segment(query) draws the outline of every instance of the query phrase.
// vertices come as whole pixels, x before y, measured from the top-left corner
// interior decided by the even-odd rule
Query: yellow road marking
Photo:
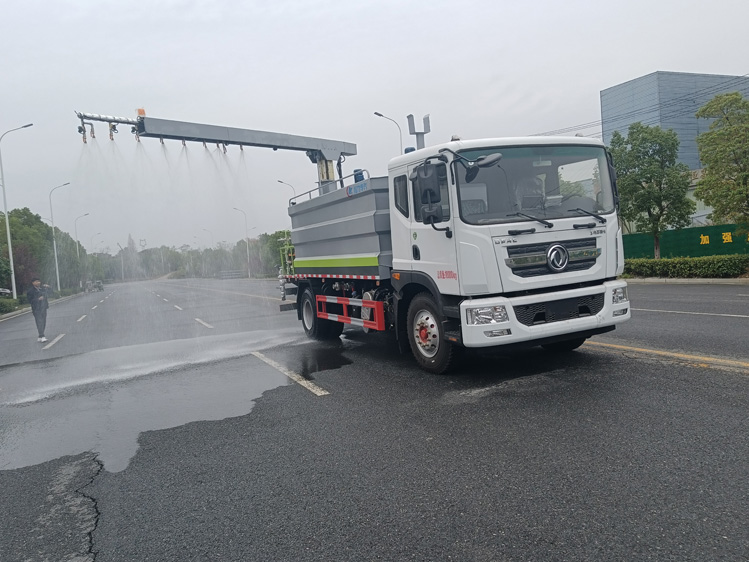
[[[711,367],[715,366],[726,367],[730,367],[736,369],[744,369],[749,370],[749,362],[738,361],[705,356],[687,354],[672,352],[614,344],[599,342],[587,341],[584,346],[590,346],[652,355],[684,361],[688,361],[703,367]]]

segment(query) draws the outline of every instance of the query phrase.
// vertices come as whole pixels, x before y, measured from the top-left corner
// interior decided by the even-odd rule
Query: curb
[[[0,316],[0,322],[25,314],[31,313],[31,309],[32,308],[28,307],[23,309],[1,315]],[[77,294],[64,297],[49,302],[50,307],[51,306],[57,303],[66,301],[79,296],[84,293],[77,293]]]
[[[749,278],[662,278],[628,278],[623,280],[630,284],[704,284],[739,285],[749,285]]]

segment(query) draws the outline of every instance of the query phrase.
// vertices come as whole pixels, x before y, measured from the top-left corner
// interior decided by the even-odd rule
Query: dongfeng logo
[[[562,272],[566,269],[569,262],[569,254],[567,250],[563,245],[557,244],[550,246],[546,254],[547,260],[547,265],[553,272],[558,273]]]

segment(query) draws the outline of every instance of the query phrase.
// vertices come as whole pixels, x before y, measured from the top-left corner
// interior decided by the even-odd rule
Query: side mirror
[[[493,154],[479,156],[475,163],[479,168],[485,168],[490,167],[496,165],[500,161],[502,157],[502,153],[491,153]]]
[[[434,224],[439,223],[443,221],[443,211],[441,205],[434,205],[424,204],[421,209],[422,219],[424,224]]]
[[[417,167],[412,173],[410,178],[417,189],[420,199],[421,204],[440,203],[440,192],[439,181],[437,173],[437,165],[426,163]]]

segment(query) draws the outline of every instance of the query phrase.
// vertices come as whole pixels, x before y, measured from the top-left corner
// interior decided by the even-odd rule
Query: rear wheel
[[[343,324],[338,322],[322,319],[317,316],[317,306],[314,292],[309,287],[304,290],[300,302],[301,316],[303,327],[307,336],[314,339],[321,340],[334,339],[340,336],[343,330]]]
[[[558,353],[565,352],[569,352],[574,350],[580,347],[586,340],[586,338],[578,338],[574,339],[558,342],[542,345],[544,349],[550,352]]]
[[[453,345],[444,339],[442,331],[442,318],[434,301],[429,293],[419,293],[411,302],[408,310],[407,333],[412,352],[419,366],[428,371],[437,374],[441,374],[448,370],[453,358]]]

